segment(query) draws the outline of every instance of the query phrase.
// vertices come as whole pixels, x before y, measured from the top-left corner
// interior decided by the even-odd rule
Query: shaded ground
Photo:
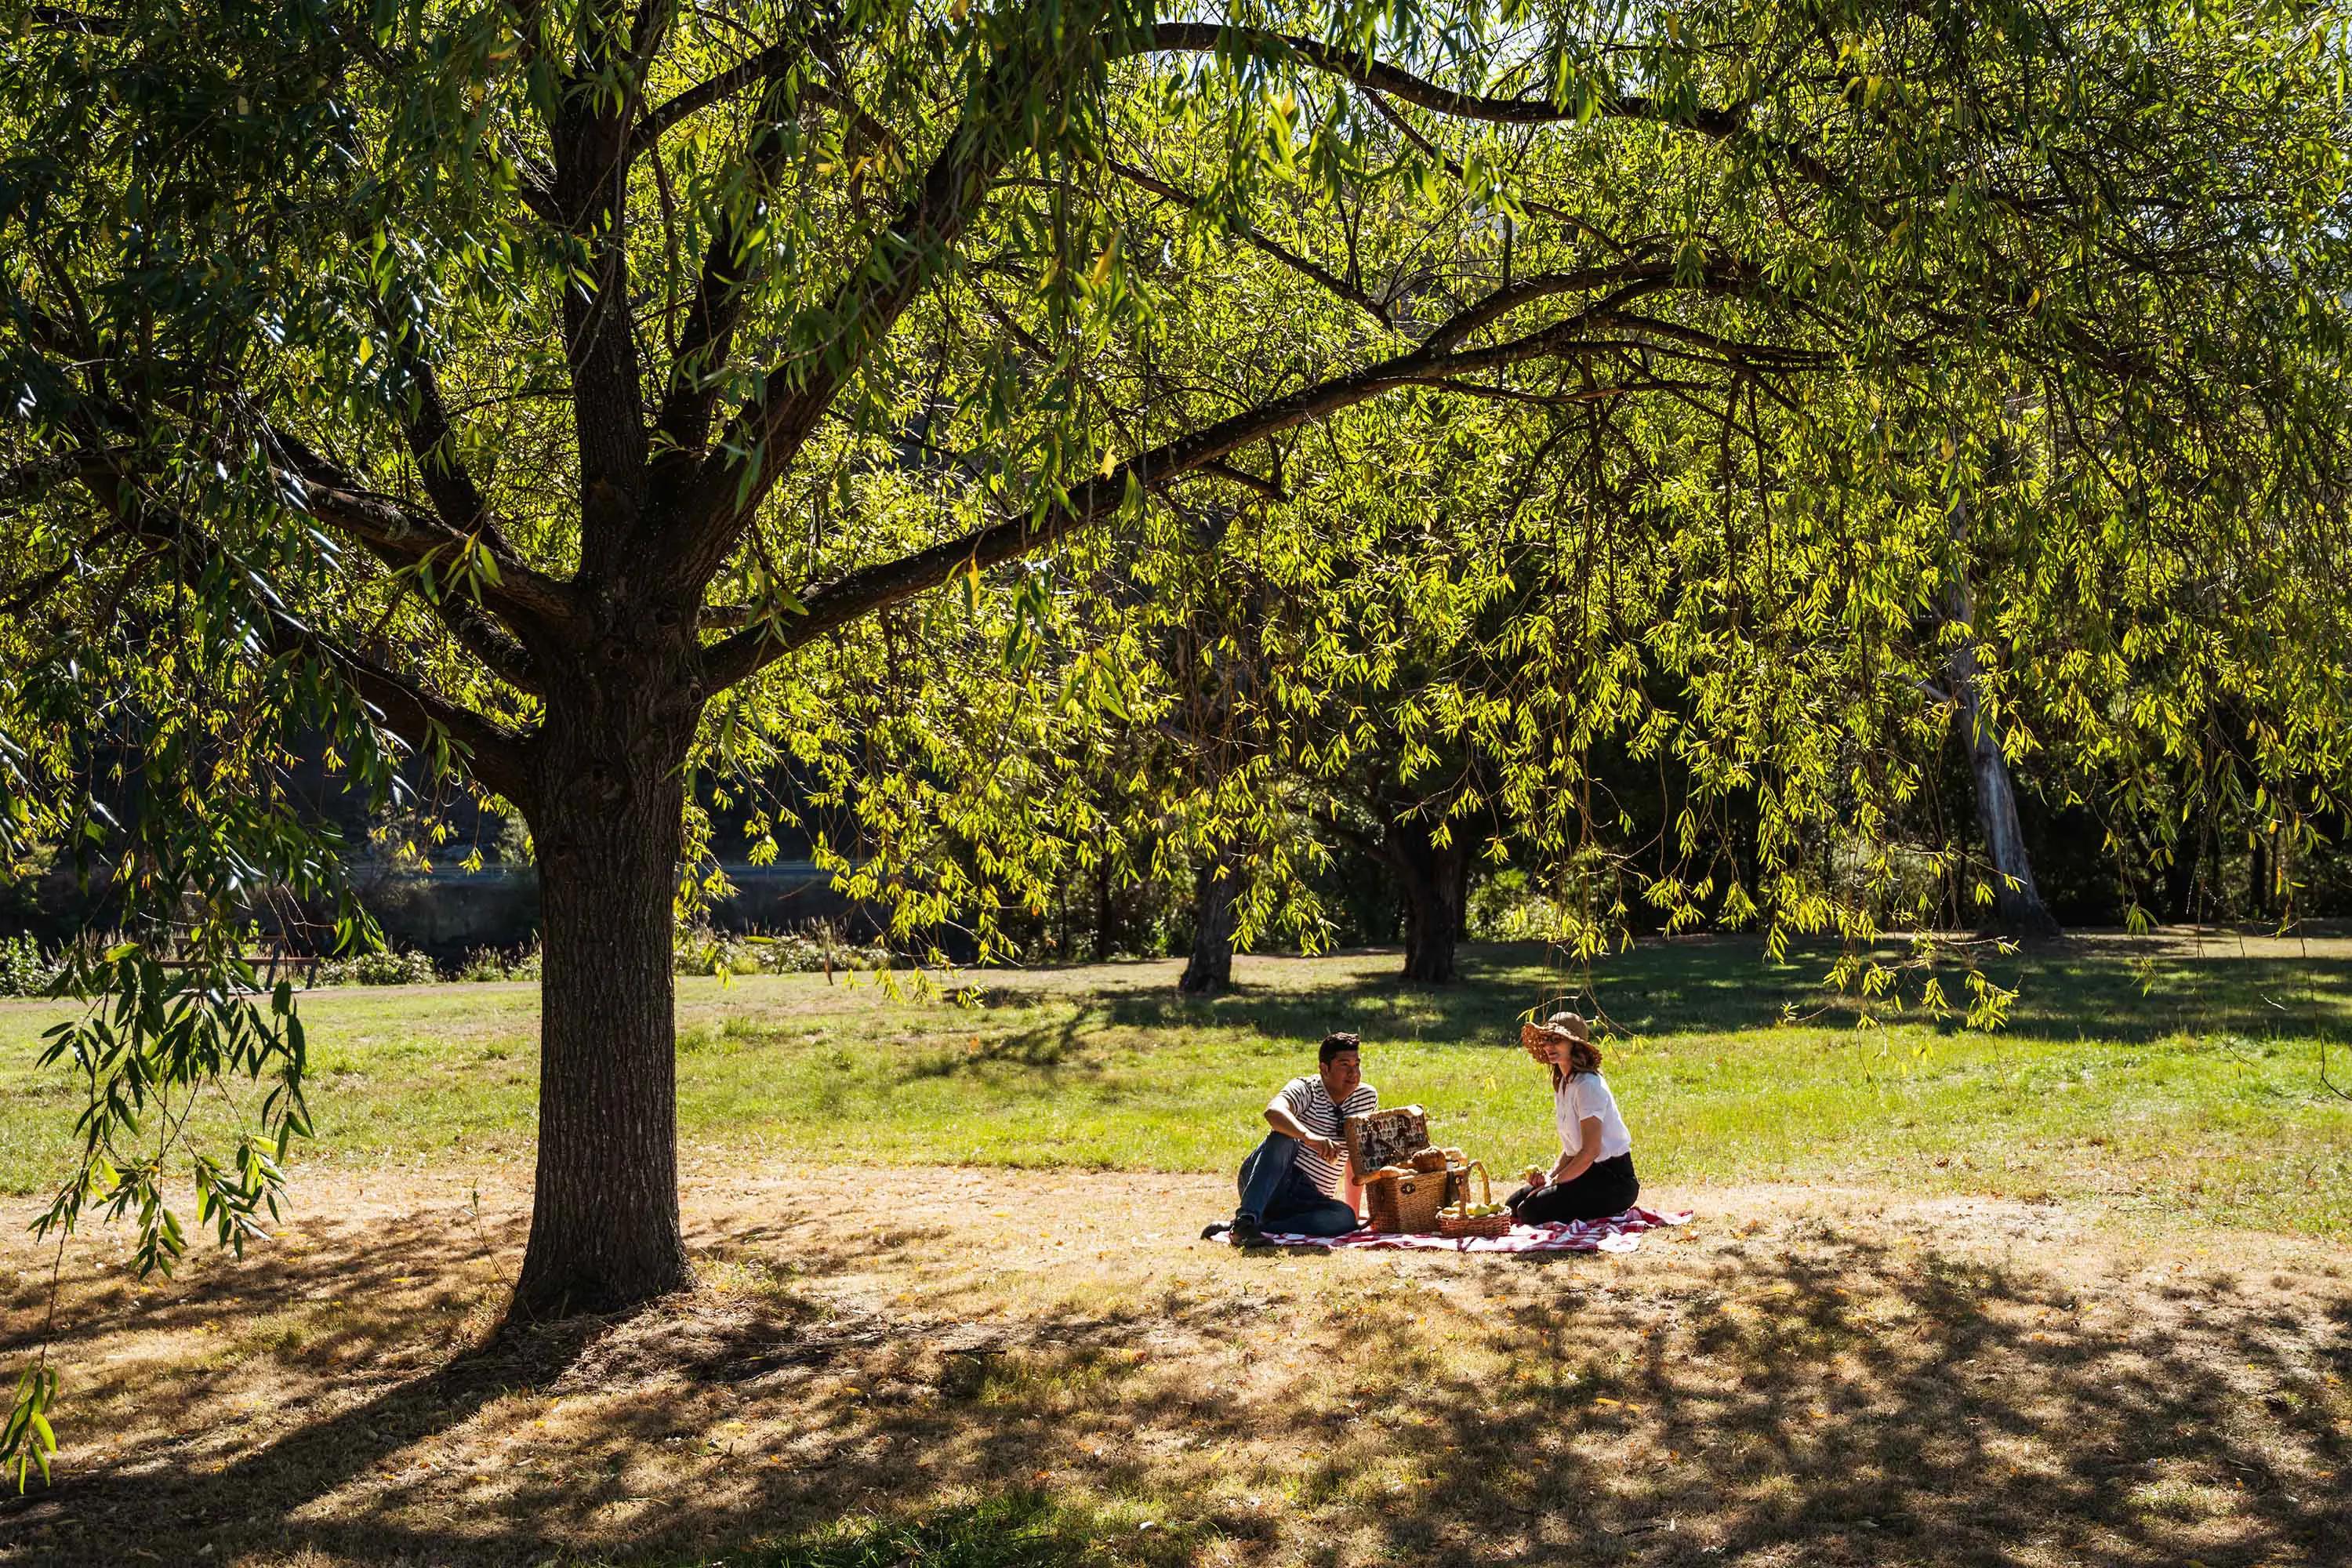
[[[1662,1189],[1645,1199],[1701,1211],[1628,1259],[1243,1255],[1191,1237],[1230,1197],[1216,1177],[1001,1171],[750,1168],[710,1152],[687,1184],[704,1289],[626,1320],[488,1332],[520,1248],[523,1173],[501,1167],[479,1201],[416,1169],[310,1173],[290,1235],[242,1267],[205,1258],[178,1281],[140,1289],[68,1258],[66,1451],[56,1488],[0,1510],[0,1563],[325,1564],[769,1560],[786,1543],[844,1531],[871,1546],[901,1522],[947,1528],[985,1508],[1031,1532],[1014,1561],[1194,1563],[2320,1563],[2352,1562],[2352,1254],[2325,1241],[2250,1234],[2137,1235],[2091,1206],[1792,1187]],[[11,1323],[24,1323],[47,1265],[12,1242]]]

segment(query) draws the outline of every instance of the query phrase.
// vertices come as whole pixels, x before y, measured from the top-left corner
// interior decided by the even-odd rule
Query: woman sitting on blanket
[[[1526,1044],[1529,1053],[1550,1066],[1554,1087],[1555,1120],[1563,1150],[1549,1174],[1516,1191],[1507,1201],[1517,1221],[1527,1224],[1549,1224],[1613,1217],[1633,1207],[1640,1191],[1631,1155],[1632,1142],[1611,1090],[1601,1073],[1601,1058],[1579,1014],[1555,1013]]]

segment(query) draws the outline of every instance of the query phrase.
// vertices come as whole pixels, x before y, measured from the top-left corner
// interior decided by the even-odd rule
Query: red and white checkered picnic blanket
[[[1314,1237],[1265,1231],[1264,1240],[1274,1245],[1319,1247],[1328,1249],[1406,1249],[1478,1253],[1586,1252],[1630,1253],[1639,1248],[1641,1234],[1656,1227],[1685,1225],[1693,1214],[1652,1211],[1637,1206],[1610,1219],[1548,1225],[1516,1225],[1502,1237],[1449,1238],[1434,1234],[1381,1233],[1367,1229],[1335,1237]]]

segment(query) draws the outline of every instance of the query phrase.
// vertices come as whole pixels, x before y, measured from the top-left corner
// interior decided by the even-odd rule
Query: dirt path
[[[745,1171],[705,1156],[685,1184],[703,1289],[624,1321],[541,1325],[488,1339],[520,1246],[526,1172],[493,1171],[478,1192],[415,1170],[310,1173],[287,1236],[243,1266],[206,1259],[146,1289],[103,1271],[105,1243],[68,1258],[59,1484],[0,1511],[0,1562],[293,1564],[583,1562],[716,1553],[800,1536],[845,1517],[948,1524],[979,1502],[1006,1503],[1048,1544],[1099,1563],[1533,1563],[1547,1562],[2129,1563],[2352,1563],[2352,1256],[2321,1243],[2241,1233],[2133,1239],[2093,1210],[1815,1188],[1706,1189],[1644,1195],[1700,1215],[1627,1258],[1489,1258],[1424,1254],[1245,1255],[1193,1237],[1231,1199],[1217,1178],[979,1169]],[[40,1299],[47,1259],[10,1250],[12,1324]]]

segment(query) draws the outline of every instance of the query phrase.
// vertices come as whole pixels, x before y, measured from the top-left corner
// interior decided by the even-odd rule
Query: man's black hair
[[[1318,1065],[1328,1065],[1335,1056],[1343,1052],[1360,1052],[1360,1039],[1355,1033],[1335,1032],[1326,1036],[1321,1043]]]

